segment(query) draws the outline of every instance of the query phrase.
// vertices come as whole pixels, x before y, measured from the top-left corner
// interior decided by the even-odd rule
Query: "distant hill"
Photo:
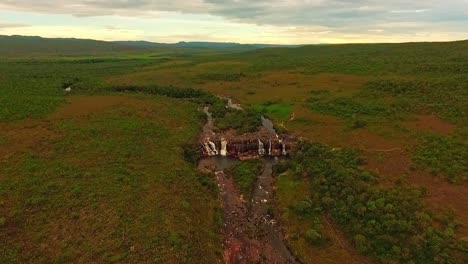
[[[237,48],[241,47],[255,49],[262,48],[283,47],[296,47],[299,45],[287,45],[265,44],[244,44],[228,42],[224,43],[225,42],[178,42],[180,43],[173,44],[173,45],[181,47],[188,47],[209,48],[219,48],[224,49]]]
[[[246,51],[270,47],[285,47],[287,46],[275,45],[253,44],[226,43],[210,42],[181,42],[173,44],[156,43],[147,41],[102,41],[87,39],[63,38],[44,38],[36,36],[21,36],[17,35],[11,36],[4,36],[0,35],[0,54],[9,55],[34,54],[80,55],[94,55],[104,53],[131,52],[135,52],[156,51],[166,49],[180,50],[195,49],[231,50],[232,51]]]
[[[32,36],[0,36],[0,54],[7,54],[11,55],[20,54],[37,54],[41,53],[50,54],[92,54],[118,52],[124,52],[137,51],[142,49],[137,47],[129,45],[124,45],[117,43],[84,39],[49,38],[45,38]]]

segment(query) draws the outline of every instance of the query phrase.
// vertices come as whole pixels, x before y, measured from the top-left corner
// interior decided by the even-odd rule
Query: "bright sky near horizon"
[[[169,43],[181,41],[204,41],[281,44],[344,43],[379,42],[440,41],[468,39],[468,0],[389,0],[385,1],[369,0],[187,0],[0,0],[0,35],[34,35],[46,37],[65,37],[88,38],[103,40],[144,40]]]

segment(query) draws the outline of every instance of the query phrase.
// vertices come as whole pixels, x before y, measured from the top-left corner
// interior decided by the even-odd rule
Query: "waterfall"
[[[282,146],[282,155],[286,156],[287,155],[286,146],[285,144],[281,139],[280,142]]]
[[[269,143],[269,147],[268,154],[270,156],[272,156],[272,143],[270,139]]]
[[[211,147],[213,154],[214,155],[218,155],[219,153],[216,146],[214,142],[210,141],[209,137],[208,139],[208,142],[210,147]]]
[[[258,142],[259,146],[258,144],[258,154],[262,156],[265,155],[265,150],[264,145],[260,140],[259,138]]]
[[[203,145],[208,155],[211,156],[215,155],[213,151],[208,144],[209,143],[204,143]]]
[[[227,147],[228,141],[224,138],[222,138],[221,141],[221,148],[220,152],[221,156],[227,156]]]

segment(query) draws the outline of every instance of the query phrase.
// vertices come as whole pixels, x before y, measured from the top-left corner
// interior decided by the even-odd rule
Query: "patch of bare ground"
[[[352,132],[347,144],[358,148],[363,151],[366,162],[365,169],[371,170],[381,175],[380,183],[384,186],[391,186],[395,180],[402,179],[411,185],[417,187],[424,187],[427,191],[426,202],[436,213],[448,209],[453,211],[456,215],[456,219],[460,224],[457,234],[458,236],[468,236],[468,205],[466,201],[468,198],[468,184],[464,183],[457,185],[449,183],[445,179],[430,174],[429,172],[415,169],[411,157],[411,149],[414,144],[409,142],[399,142],[395,140],[390,140],[371,133],[365,130],[357,130]]]
[[[286,128],[297,136],[317,142],[333,145],[338,145],[343,134],[343,130],[345,126],[344,122],[331,116],[318,113],[312,112],[304,107],[298,106],[293,110],[294,114],[294,120],[285,123]]]
[[[47,120],[53,120],[83,117],[92,114],[98,113],[103,111],[113,106],[118,105],[127,105],[137,107],[145,107],[145,101],[140,99],[124,96],[72,96],[74,97],[69,97],[66,104],[60,108],[53,114]]]
[[[328,90],[335,93],[343,95],[352,93],[362,87],[365,83],[367,79],[365,77],[340,74],[323,73],[314,75],[308,75],[295,71],[276,71],[272,72],[267,72],[256,75],[243,78],[236,82],[216,81],[206,81],[197,85],[197,88],[205,89],[216,94],[221,94],[238,100],[248,104],[262,103],[269,100],[272,101],[301,102],[309,96],[310,91],[317,90]]]
[[[459,222],[459,226],[456,233],[458,237],[468,237],[468,203],[466,202],[468,199],[468,184],[465,183],[457,185],[449,183],[444,179],[440,177],[434,176],[427,172],[421,171],[415,171],[413,172],[409,172],[408,181],[413,185],[426,188],[428,192],[426,200],[431,207],[437,212],[441,212],[449,210],[454,212],[456,217],[455,220]]]
[[[468,199],[468,185],[464,183],[455,185],[442,178],[430,174],[429,172],[415,169],[412,159],[412,151],[416,143],[407,137],[403,138],[389,139],[370,132],[364,129],[344,131],[345,125],[333,117],[314,113],[307,110],[298,108],[294,110],[296,116],[296,121],[288,123],[287,128],[296,135],[315,141],[331,145],[356,148],[362,151],[366,162],[365,169],[378,173],[381,177],[380,185],[391,188],[396,180],[402,179],[409,184],[416,187],[424,187],[427,191],[426,202],[431,209],[437,212],[448,209],[453,210],[457,220],[461,224],[456,234],[463,237],[468,235]],[[428,120],[432,122],[426,122],[426,127],[431,127],[431,131],[437,131],[441,133],[449,133],[453,130],[453,126],[433,116],[426,117],[420,120]],[[297,120],[306,120],[298,123]]]
[[[50,122],[33,120],[27,120],[16,123],[9,124],[7,123],[0,123],[0,135],[5,141],[0,148],[0,162],[7,159],[12,156],[19,151],[23,151],[27,150],[32,147],[48,140],[58,135],[50,128]]]
[[[374,171],[380,175],[382,175],[381,183],[385,185],[390,184],[397,178],[406,174],[409,168],[408,159],[404,146],[402,143],[395,140],[390,140],[378,135],[372,133],[365,129],[360,129],[349,132],[347,139],[345,141],[345,146],[350,146],[362,150],[367,163],[365,168]]]
[[[445,121],[434,115],[427,114],[425,115],[417,115],[413,117],[411,121],[408,121],[404,123],[405,126],[411,129],[419,130],[425,132],[435,133],[443,135],[447,135],[452,133],[455,129],[455,125]]]

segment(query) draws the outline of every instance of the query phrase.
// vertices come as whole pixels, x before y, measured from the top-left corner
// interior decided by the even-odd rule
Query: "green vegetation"
[[[250,160],[246,161],[242,161],[231,169],[231,172],[237,185],[238,185],[240,191],[245,197],[250,198],[255,183],[259,174],[261,173],[262,167],[261,161],[257,160]]]
[[[374,102],[359,103],[351,100],[350,98],[339,98],[331,101],[323,102],[317,102],[310,105],[311,109],[318,112],[332,115],[337,116],[341,118],[350,118],[358,116],[367,116],[384,115],[386,111],[385,107],[381,105]]]
[[[435,199],[423,200],[425,191],[407,187],[418,182],[383,188],[377,176],[360,169],[361,161],[355,153],[347,150],[333,150],[320,144],[305,144],[290,162],[275,167],[278,177],[278,203],[282,210],[282,223],[290,235],[290,244],[298,257],[316,260],[315,253],[327,251],[333,240],[329,239],[324,219],[331,219],[343,229],[347,237],[358,250],[382,263],[458,263],[455,236],[466,236],[464,229],[456,230],[454,222],[466,222],[463,206],[456,202],[467,200],[462,191],[466,183],[467,153],[466,138],[468,82],[468,42],[353,45],[323,45],[294,48],[257,49],[253,47],[220,48],[153,45],[146,43],[112,43],[76,40],[6,39],[0,38],[0,102],[0,259],[1,263],[90,262],[125,262],[216,263],[221,261],[219,232],[222,219],[212,175],[197,173],[198,146],[195,142],[203,121],[200,106],[209,104],[218,130],[237,129],[240,133],[257,131],[262,113],[276,122],[276,128],[327,142],[329,136],[338,145],[351,144],[363,132],[373,134],[377,142],[366,141],[370,148],[380,149],[379,144],[390,138],[399,145],[416,147],[405,149],[404,156],[412,157],[417,166],[412,170],[426,170],[458,183],[453,193],[433,187],[428,179],[427,190]],[[77,117],[49,117],[68,101],[74,102],[74,96],[119,95],[132,101]],[[417,147],[419,132],[404,123],[417,114],[426,114],[440,118],[454,127],[446,136],[425,136]],[[249,195],[262,166],[253,161],[247,161],[234,168],[236,181],[245,197]],[[454,207],[455,219],[435,213],[428,208],[444,206]],[[234,97],[246,110],[226,109],[226,103],[219,95]],[[380,164],[393,157],[382,154]],[[293,111],[297,119],[288,122]]]
[[[183,145],[197,134],[201,125],[195,104],[158,97],[140,101],[144,108],[124,104],[81,118],[74,118],[48,124],[47,128],[60,136],[36,144],[24,154],[20,151],[0,164],[0,216],[3,220],[0,226],[0,263],[87,262],[91,259],[100,262],[132,262],[217,263],[220,259],[219,251],[221,244],[219,233],[217,189],[212,176],[200,174],[192,164],[183,161]]]
[[[346,121],[349,128],[354,129],[364,128],[371,122],[379,124],[385,119],[392,115],[385,104],[380,103],[376,100],[368,101],[357,100],[349,97],[344,97],[328,100],[321,99],[323,94],[319,93],[320,94],[314,94],[309,100],[308,106],[312,110],[324,114],[335,116]]]
[[[241,72],[239,74],[238,72],[234,73],[223,73],[215,72],[212,72],[208,73],[204,73],[198,76],[198,78],[202,80],[221,81],[225,81],[229,82],[240,81],[243,77],[247,76],[245,74]]]
[[[52,112],[61,103],[63,103],[66,93],[63,87],[71,85],[74,93],[82,93],[89,94],[104,93],[106,85],[103,81],[103,77],[128,71],[142,66],[150,62],[145,59],[139,60],[129,59],[115,62],[110,58],[98,63],[89,62],[51,59],[37,59],[25,60],[23,59],[0,61],[0,71],[2,75],[0,79],[0,121],[11,121],[29,118],[41,118]]]
[[[223,130],[234,129],[241,133],[246,133],[253,132],[257,131],[258,127],[261,126],[261,113],[254,109],[250,108],[249,109],[239,110],[231,109],[226,113],[224,117],[215,119],[215,125],[218,129]]]
[[[281,120],[283,121],[288,120],[292,112],[292,106],[289,104],[279,102],[275,102],[269,101],[267,103],[255,105],[255,109],[260,112],[276,120]]]
[[[347,233],[358,250],[364,254],[374,257],[379,263],[450,263],[456,261],[453,250],[457,245],[454,234],[456,225],[448,218],[442,218],[427,210],[422,200],[424,191],[399,185],[389,189],[379,187],[376,183],[376,176],[358,168],[362,161],[355,152],[348,150],[333,150],[323,145],[314,143],[304,143],[292,159],[289,173],[298,178],[306,177],[313,192],[307,200],[298,203],[292,207],[293,211],[303,216],[309,215],[311,228],[304,234],[306,240],[315,241],[321,237],[317,218],[324,214],[329,214]]]
[[[447,176],[451,182],[464,181],[468,179],[467,171],[468,165],[468,146],[454,139],[449,137],[436,136],[427,136],[416,151],[414,157],[415,162],[420,165],[429,168],[433,174],[441,174]]]
[[[362,93],[362,96],[369,97],[369,99],[376,99],[390,96],[398,99],[397,104],[393,106],[400,112],[416,112],[429,109],[434,111],[454,122],[458,123],[466,121],[466,101],[468,84],[467,83],[466,75],[459,76],[455,75],[450,77],[447,76],[435,78],[428,77],[416,78],[384,78],[371,81],[367,84],[365,89]]]

